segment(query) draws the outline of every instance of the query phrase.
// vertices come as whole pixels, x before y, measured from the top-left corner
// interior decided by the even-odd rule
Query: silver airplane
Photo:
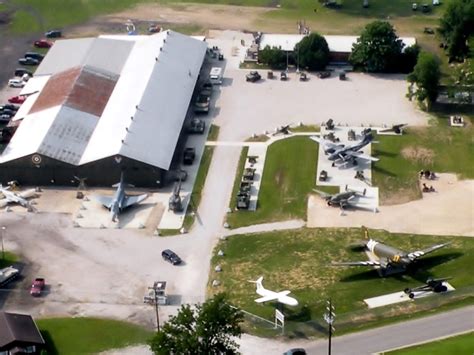
[[[97,195],[93,196],[97,201],[110,210],[111,214],[111,218],[113,222],[116,222],[119,214],[126,208],[137,204],[141,202],[147,198],[149,194],[135,195],[127,195],[125,192],[125,188],[124,175],[122,171],[121,175],[120,182],[112,186],[117,188],[117,189],[113,197]]]
[[[329,155],[328,158],[329,161],[340,162],[345,165],[351,162],[354,164],[357,158],[365,160],[376,161],[380,160],[378,158],[367,155],[360,152],[361,149],[373,141],[373,136],[370,134],[364,134],[363,138],[360,142],[350,145],[337,144],[316,136],[312,136],[309,138],[315,141],[322,145],[325,153]]]
[[[4,199],[0,200],[0,208],[5,206],[11,203],[15,203],[27,208],[28,212],[33,212],[36,210],[27,199],[35,196],[35,190],[33,189],[27,190],[20,193],[16,193],[12,191],[9,191],[10,187],[4,187],[0,184],[0,192],[4,197]]]
[[[364,189],[362,193],[354,190],[348,189],[347,184],[345,191],[339,193],[333,194],[329,194],[319,190],[313,188],[313,191],[317,192],[321,197],[327,201],[328,206],[339,206],[342,210],[349,206],[356,207],[351,201],[358,196],[366,196],[366,189]]]
[[[406,271],[407,267],[419,258],[446,246],[451,243],[437,244],[424,249],[411,252],[407,252],[382,243],[369,238],[367,229],[365,229],[365,235],[368,241],[363,243],[364,249],[374,254],[379,260],[356,261],[352,262],[333,262],[332,265],[339,266],[364,266],[379,267],[381,272],[381,276],[385,276],[391,274]]]

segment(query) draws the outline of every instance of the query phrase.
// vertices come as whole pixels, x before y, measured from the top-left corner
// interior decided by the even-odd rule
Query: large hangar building
[[[172,31],[165,31],[151,36],[108,36],[57,41],[20,94],[30,94],[11,123],[19,127],[0,156],[0,182],[5,183],[14,179],[25,185],[78,185],[74,177],[87,178],[87,184],[107,186],[118,182],[122,169],[125,173],[127,182],[144,187],[158,187],[164,182],[164,172],[170,168],[177,144],[206,52],[207,43]]]

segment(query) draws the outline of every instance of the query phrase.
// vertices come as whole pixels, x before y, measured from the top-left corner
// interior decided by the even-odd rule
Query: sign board
[[[283,313],[276,309],[275,310],[275,330],[278,326],[278,322],[279,322],[282,324],[280,325],[283,331],[284,328],[284,319],[285,317]]]

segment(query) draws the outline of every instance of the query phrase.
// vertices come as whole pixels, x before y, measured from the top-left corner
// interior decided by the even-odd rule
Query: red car
[[[30,295],[36,297],[40,296],[45,287],[45,279],[43,278],[36,278],[33,282],[30,289]]]
[[[47,40],[43,39],[42,39],[34,42],[34,46],[38,48],[50,48],[53,44],[53,43]]]
[[[27,98],[27,96],[21,95],[17,96],[15,96],[8,99],[8,102],[14,104],[20,104],[24,103]]]

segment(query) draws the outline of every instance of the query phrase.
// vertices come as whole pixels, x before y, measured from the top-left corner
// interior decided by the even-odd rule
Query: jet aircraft
[[[109,209],[111,213],[111,218],[113,222],[116,222],[119,214],[126,208],[137,204],[141,202],[147,198],[149,194],[135,195],[127,195],[125,192],[125,188],[124,175],[122,171],[121,175],[120,182],[112,186],[117,188],[117,189],[113,197],[97,195],[93,197],[100,203],[105,207]]]
[[[256,293],[263,297],[261,297],[255,300],[255,302],[260,303],[275,300],[281,303],[291,306],[297,306],[298,302],[295,298],[287,296],[292,292],[288,290],[277,292],[265,289],[262,284],[263,280],[263,275],[255,281],[248,281],[256,284]]]
[[[9,190],[11,187],[4,187],[0,184],[0,192],[4,197],[4,199],[0,200],[0,207],[3,207],[10,203],[14,203],[19,204],[24,207],[27,208],[28,212],[33,212],[36,210],[27,199],[35,196],[35,190],[33,189],[26,190],[20,193],[16,193]]]
[[[426,292],[431,291],[436,293],[445,292],[449,289],[448,288],[444,283],[448,280],[452,278],[449,277],[447,278],[440,278],[438,279],[428,278],[425,284],[425,285],[420,286],[413,288],[406,288],[404,291],[405,294],[408,294],[409,298],[414,298],[416,294],[414,293],[417,292]]]
[[[404,251],[369,238],[367,229],[365,229],[365,237],[369,240],[362,244],[365,250],[374,254],[378,260],[357,261],[351,262],[334,262],[333,265],[338,266],[366,266],[379,267],[381,276],[385,276],[391,274],[406,271],[407,267],[419,258],[446,246],[451,243],[446,243],[436,244],[427,248],[410,252]]]
[[[364,134],[363,138],[360,142],[346,146],[342,144],[339,144],[328,141],[316,136],[311,136],[310,138],[315,141],[322,145],[324,150],[325,154],[328,154],[328,160],[335,162],[333,163],[339,162],[343,165],[350,163],[356,164],[356,160],[357,158],[365,160],[376,161],[380,159],[362,153],[360,150],[367,145],[373,141],[373,136],[370,134]]]

